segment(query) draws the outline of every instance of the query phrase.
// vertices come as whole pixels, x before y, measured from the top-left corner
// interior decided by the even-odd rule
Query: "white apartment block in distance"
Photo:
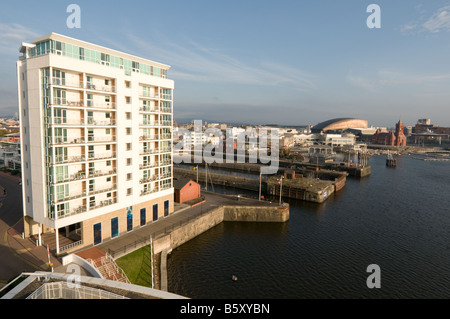
[[[170,66],[57,34],[53,33],[35,39],[30,43],[23,43],[20,50],[22,54],[17,63],[17,73],[22,145],[22,182],[25,236],[35,236],[40,242],[42,233],[54,233],[56,240],[56,252],[61,253],[97,244],[173,213],[172,154],[173,100],[174,81],[166,78]],[[63,239],[70,244],[59,244]]]

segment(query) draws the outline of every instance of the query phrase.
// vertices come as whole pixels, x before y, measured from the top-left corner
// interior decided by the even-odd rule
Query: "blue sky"
[[[0,115],[13,115],[17,108],[17,96],[15,64],[20,43],[52,31],[171,65],[168,77],[175,80],[174,120],[202,119],[208,121],[217,121],[295,125],[314,124],[334,117],[361,117],[376,126],[391,126],[400,119],[410,125],[414,125],[418,118],[430,118],[434,124],[450,127],[450,1],[384,1],[379,0],[305,1],[217,1],[173,0],[155,1],[10,1],[2,3],[0,14]],[[71,2],[81,6],[81,29],[68,29],[66,8]],[[381,29],[369,29],[366,24],[367,5],[377,3],[381,9]]]

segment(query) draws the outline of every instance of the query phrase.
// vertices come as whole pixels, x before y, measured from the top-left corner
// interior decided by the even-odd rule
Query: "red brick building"
[[[174,201],[178,203],[182,203],[190,200],[195,199],[200,197],[200,184],[197,183],[187,178],[174,178],[173,180],[175,191],[174,198],[175,196]]]
[[[391,131],[386,132],[382,132],[379,130],[373,135],[372,140],[372,144],[382,145],[397,146],[406,146],[406,142],[407,138],[404,134],[404,124],[399,121],[396,125],[395,133]]]

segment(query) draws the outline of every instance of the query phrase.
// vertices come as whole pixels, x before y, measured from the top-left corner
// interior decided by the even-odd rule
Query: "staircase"
[[[117,281],[126,283],[130,283],[126,275],[121,268],[117,265],[112,257],[108,254],[105,255],[94,260],[88,258],[88,262],[98,270],[105,279]]]

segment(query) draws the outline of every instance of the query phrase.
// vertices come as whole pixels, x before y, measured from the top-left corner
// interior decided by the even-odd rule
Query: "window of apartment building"
[[[109,166],[111,166],[111,162],[109,159],[107,162],[106,160],[106,165]]]
[[[90,176],[94,175],[95,169],[95,163],[89,163],[89,172],[88,170],[89,175],[92,175]]]
[[[112,178],[111,177],[107,177],[106,180],[106,182],[111,182],[112,180]],[[109,192],[109,194],[110,194],[110,193]]]
[[[131,120],[132,118],[132,113],[130,112],[126,112],[126,118],[127,120]]]
[[[126,143],[126,149],[127,151],[131,151],[132,149],[132,144],[130,143]]]
[[[106,112],[105,114],[105,118],[111,118],[111,113],[110,112]]]
[[[128,188],[127,191],[127,196],[132,195],[132,188]]]
[[[87,94],[87,106],[89,107],[93,107],[94,105],[93,98],[93,94]]]
[[[109,144],[107,145],[106,146],[106,150],[109,151],[111,150],[111,145]]]
[[[111,100],[111,96],[105,96],[105,101],[106,105],[110,105]]]
[[[131,135],[132,133],[132,129],[130,128],[126,128],[126,135]]]
[[[132,173],[127,173],[127,181],[133,180],[132,179]]]
[[[108,86],[109,86],[111,82],[110,81],[109,79],[105,79],[105,85]]]
[[[131,97],[127,96],[125,98],[126,104],[131,104]]]
[[[107,128],[106,130],[105,128],[105,133],[106,135],[110,135],[111,133],[111,129]]]
[[[133,165],[132,164],[132,158],[127,158],[127,166]]]
[[[94,207],[95,205],[95,196],[91,196],[93,197],[90,197],[89,201],[89,205],[90,207]]]
[[[131,88],[131,81],[125,81],[125,87],[127,88]]]
[[[94,157],[94,146],[88,146],[88,157],[89,159],[93,159]]]

